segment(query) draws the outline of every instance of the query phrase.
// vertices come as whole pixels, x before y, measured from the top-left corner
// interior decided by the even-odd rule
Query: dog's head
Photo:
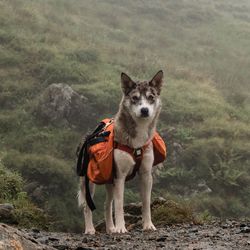
[[[124,73],[121,74],[121,84],[124,96],[123,100],[123,104],[134,119],[139,120],[137,119],[149,120],[153,119],[159,111],[161,107],[160,95],[163,82],[163,71],[159,71],[150,81],[134,82],[129,76]]]

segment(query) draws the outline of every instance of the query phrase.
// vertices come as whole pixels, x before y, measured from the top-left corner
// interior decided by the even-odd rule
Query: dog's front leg
[[[114,180],[114,192],[115,214],[115,232],[119,233],[123,233],[127,232],[126,227],[125,229],[124,212],[124,207],[123,209],[124,201],[124,188],[126,176],[131,172],[135,163],[132,157],[127,153],[118,149],[114,149],[114,157],[116,168],[116,177]]]
[[[125,177],[120,177],[122,178],[116,178],[114,181],[114,193],[115,211],[115,224],[116,222],[115,231],[117,233],[126,233],[127,231],[126,226],[125,228],[124,211],[124,207],[123,209],[124,201],[124,193]]]
[[[156,230],[156,229],[152,222],[151,217],[151,210],[150,206],[151,198],[152,185],[153,181],[152,174],[152,167],[154,159],[152,144],[145,150],[145,151],[141,166],[140,167],[139,171],[140,181],[140,190],[142,201],[142,212],[143,230]]]

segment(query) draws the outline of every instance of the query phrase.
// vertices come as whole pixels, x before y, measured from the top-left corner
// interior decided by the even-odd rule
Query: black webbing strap
[[[101,142],[105,142],[106,141],[105,137],[108,136],[109,136],[110,132],[111,131],[106,131],[101,133],[98,135],[99,136],[88,141],[88,145],[91,146]]]
[[[95,210],[96,208],[90,193],[89,184],[89,179],[86,173],[85,178],[85,194],[86,202],[91,211]]]
[[[89,183],[89,179],[87,173],[89,161],[88,146],[89,146],[102,142],[106,141],[104,137],[109,135],[111,133],[108,131],[101,132],[101,130],[107,125],[103,122],[101,122],[96,128],[93,133],[87,136],[81,148],[78,156],[77,165],[77,174],[80,176],[85,176],[85,196],[87,204],[91,211],[95,210],[96,208],[90,193]]]

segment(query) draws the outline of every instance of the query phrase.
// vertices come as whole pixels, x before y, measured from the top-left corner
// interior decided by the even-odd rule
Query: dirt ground
[[[74,250],[101,249],[148,249],[170,249],[168,250],[177,249],[208,249],[225,249],[227,250],[232,249],[245,250],[250,249],[250,221],[240,221],[228,220],[223,222],[219,221],[214,221],[208,224],[199,225],[185,224],[158,227],[157,231],[153,232],[143,232],[139,229],[135,229],[126,234],[120,235],[116,234],[110,235],[103,233],[98,233],[95,235],[73,234],[65,233],[53,233],[43,232],[35,229],[28,231],[23,229],[22,231],[37,242],[52,248],[63,250],[70,249]]]

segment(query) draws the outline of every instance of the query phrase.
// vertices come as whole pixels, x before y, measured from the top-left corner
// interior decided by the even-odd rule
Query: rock
[[[240,229],[240,233],[250,233],[250,227],[246,226],[245,227],[241,227]]]
[[[197,228],[193,228],[189,230],[189,233],[197,233],[198,231],[198,229]]]
[[[8,223],[15,223],[15,220],[13,214],[14,207],[13,205],[9,203],[4,203],[6,204],[0,204],[0,221]]]
[[[23,250],[21,249],[30,250],[35,250],[33,249],[40,250],[50,250],[55,249],[55,248],[47,246],[37,242],[36,240],[27,234],[19,230],[2,223],[0,225],[0,249],[3,250],[7,250],[11,249],[16,250]]]
[[[141,203],[130,203],[126,205],[125,204],[124,209],[125,213],[127,213],[133,215],[141,215],[141,211],[142,205]]]
[[[168,236],[161,236],[157,238],[156,241],[158,242],[162,242],[166,241],[167,237]]]
[[[157,197],[156,200],[155,198],[151,205],[151,207],[155,207],[153,208],[158,207],[165,204],[167,201],[165,198],[161,197]]]
[[[106,230],[106,227],[105,220],[102,220],[96,223],[98,224],[95,225],[95,229],[99,232],[103,232],[103,234]]]
[[[6,204],[0,204],[0,218],[3,217],[1,218],[9,217],[11,215],[12,211],[13,209],[14,211],[14,207],[13,205],[9,203],[4,203]]]
[[[142,217],[138,215],[125,214],[124,216],[127,227],[133,225],[138,224],[136,223],[140,222]]]
[[[87,99],[76,92],[69,86],[65,84],[61,83],[55,83],[48,86],[45,90],[40,97],[37,107],[35,107],[34,112],[35,115],[46,124],[51,124],[58,126],[62,125],[66,125],[80,127],[89,123],[89,120],[92,115],[90,108],[87,104]]]
[[[206,180],[202,180],[198,183],[197,188],[198,186],[198,192],[201,193],[211,193],[212,191],[208,186],[205,181]]]
[[[40,230],[36,228],[32,228],[32,230],[31,228],[32,232],[37,233],[35,234],[40,233]]]

